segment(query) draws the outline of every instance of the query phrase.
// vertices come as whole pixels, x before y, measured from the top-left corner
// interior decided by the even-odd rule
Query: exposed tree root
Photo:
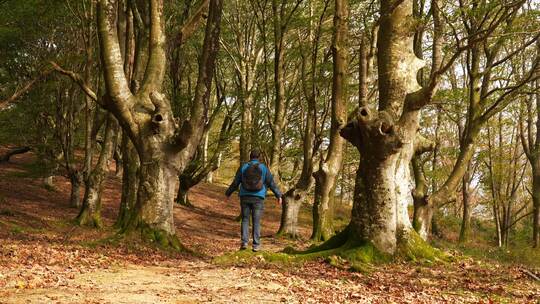
[[[429,262],[444,261],[449,258],[445,253],[431,246],[418,235],[415,231],[411,231],[399,238],[397,248],[394,255],[387,254],[377,249],[371,242],[357,239],[349,233],[349,227],[348,227],[317,247],[313,247],[305,251],[296,251],[290,248],[286,248],[285,252],[291,254],[291,259],[298,261],[304,261],[319,258],[325,258],[333,265],[339,267],[347,267],[354,270],[363,271],[371,269],[371,265],[388,262],[399,259],[416,262]]]

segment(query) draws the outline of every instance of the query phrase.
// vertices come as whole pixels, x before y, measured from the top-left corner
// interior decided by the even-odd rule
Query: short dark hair
[[[252,149],[250,153],[250,159],[258,159],[260,155],[260,150],[258,149]]]

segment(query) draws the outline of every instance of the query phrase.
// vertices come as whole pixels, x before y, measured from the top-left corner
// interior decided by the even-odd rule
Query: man
[[[240,166],[236,173],[234,180],[225,193],[228,201],[232,193],[240,187],[239,193],[241,205],[241,213],[242,217],[241,226],[241,250],[247,249],[249,238],[249,222],[251,214],[253,226],[253,251],[256,252],[260,250],[260,221],[264,205],[264,201],[266,196],[267,188],[271,189],[280,205],[282,201],[281,197],[282,195],[277,186],[270,171],[264,164],[259,161],[260,152],[256,148],[250,152],[250,161]]]

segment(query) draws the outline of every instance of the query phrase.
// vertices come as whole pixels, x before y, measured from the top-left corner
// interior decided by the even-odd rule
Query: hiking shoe
[[[247,248],[247,244],[242,244],[240,248],[240,250],[246,250]]]
[[[256,252],[260,251],[260,247],[253,247],[252,251],[255,252]]]

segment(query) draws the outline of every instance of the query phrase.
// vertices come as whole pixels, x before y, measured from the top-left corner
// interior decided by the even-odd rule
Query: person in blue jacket
[[[226,191],[227,202],[234,191],[240,188],[239,193],[241,208],[241,214],[242,218],[241,225],[241,250],[247,249],[249,238],[249,220],[251,215],[253,226],[253,251],[259,251],[261,246],[260,237],[260,221],[264,207],[264,202],[268,188],[272,191],[280,204],[282,203],[282,194],[278,188],[270,171],[267,166],[259,161],[260,152],[256,148],[250,152],[250,161],[241,165],[237,171],[234,180]]]

